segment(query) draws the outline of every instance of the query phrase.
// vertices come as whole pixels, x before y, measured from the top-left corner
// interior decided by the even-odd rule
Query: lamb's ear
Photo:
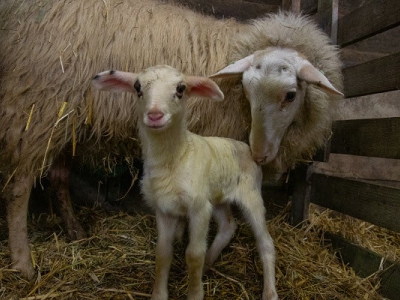
[[[102,90],[106,90],[114,92],[135,92],[134,85],[137,78],[137,74],[133,73],[118,71],[110,70],[112,71],[105,71],[98,74],[92,79],[92,85],[97,89]]]
[[[218,72],[214,74],[209,76],[209,78],[222,78],[231,76],[241,74],[245,71],[250,67],[252,63],[254,58],[254,54],[252,54],[231,64],[226,67]]]
[[[206,77],[196,76],[185,76],[185,82],[187,85],[187,92],[189,96],[196,96],[206,98],[210,98],[215,101],[220,101],[224,99],[224,95],[217,84],[212,80]]]
[[[316,85],[333,94],[339,95],[343,96],[343,94],[334,87],[325,76],[308,61],[304,60],[300,69],[298,76],[301,79],[307,82],[307,83]]]

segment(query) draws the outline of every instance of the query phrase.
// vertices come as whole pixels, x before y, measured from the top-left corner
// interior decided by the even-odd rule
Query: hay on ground
[[[310,223],[324,231],[334,233],[350,241],[355,244],[372,251],[394,262],[400,263],[400,233],[383,228],[362,220],[343,214],[311,204],[310,209],[310,215],[309,219]]]
[[[154,249],[156,241],[155,219],[153,215],[117,213],[110,215],[98,208],[94,209],[82,208],[78,216],[89,233],[90,238],[68,243],[59,218],[51,214],[43,214],[29,218],[32,253],[39,270],[37,280],[33,282],[28,282],[21,278],[10,267],[9,252],[7,245],[5,220],[1,218],[0,247],[2,266],[0,273],[0,299],[149,299],[154,279]],[[268,223],[268,227],[275,242],[277,255],[277,289],[280,299],[381,299],[376,291],[379,286],[375,277],[364,279],[357,277],[351,269],[341,264],[335,256],[322,244],[320,232],[304,224],[304,228],[294,228],[286,223],[288,207],[283,212]],[[239,227],[232,241],[203,280],[206,293],[205,299],[259,299],[262,288],[262,270],[251,231],[248,225],[239,220]],[[170,299],[186,299],[187,275],[184,256],[187,239],[175,244],[174,258],[169,281]],[[209,236],[215,233],[214,225]]]

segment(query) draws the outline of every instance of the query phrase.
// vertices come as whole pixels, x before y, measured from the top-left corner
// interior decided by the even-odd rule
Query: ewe
[[[292,87],[288,99],[283,92],[274,101],[264,88],[269,86],[267,69],[257,63],[270,52],[256,52],[274,46],[300,51],[302,57],[324,73],[331,83],[340,89],[342,84],[338,52],[329,39],[311,20],[291,14],[273,14],[245,24],[231,20],[220,20],[195,13],[188,9],[154,0],[122,0],[48,1],[0,0],[0,198],[7,203],[7,216],[12,267],[21,271],[22,276],[32,278],[35,274],[31,259],[27,227],[28,198],[35,181],[47,175],[57,193],[61,215],[69,238],[80,239],[85,237],[85,232],[73,214],[68,187],[69,166],[83,158],[99,165],[105,160],[112,161],[139,157],[136,120],[131,117],[136,108],[136,102],[126,95],[119,97],[91,93],[90,76],[100,69],[114,68],[124,70],[129,66],[134,66],[129,71],[136,72],[153,65],[164,64],[173,65],[187,74],[204,75],[211,74],[235,61],[244,62],[245,89],[256,91],[245,94],[241,75],[219,81],[227,101],[209,103],[192,98],[188,104],[188,128],[197,134],[227,137],[248,142],[250,133],[250,145],[256,160],[270,163],[264,167],[264,174],[271,176],[311,157],[317,147],[322,145],[329,131],[337,96],[320,90],[312,84],[307,85],[299,76],[298,85]],[[292,82],[298,78],[294,72],[300,65],[296,63],[290,74]],[[299,89],[294,99],[290,98],[295,90]],[[276,120],[268,126],[272,115]]]
[[[203,299],[204,293],[201,280],[204,264],[210,267],[222,250],[229,242],[236,227],[230,212],[230,203],[236,203],[243,211],[254,232],[258,250],[263,266],[264,279],[263,300],[278,299],[275,289],[274,250],[273,241],[267,230],[261,188],[262,175],[261,168],[253,161],[249,146],[242,142],[226,138],[210,137],[202,137],[187,130],[185,110],[187,98],[191,96],[205,97],[218,101],[223,99],[223,93],[213,81],[205,77],[185,76],[170,66],[158,66],[150,68],[139,74],[116,71],[106,71],[99,74],[94,78],[93,83],[96,88],[104,90],[134,92],[138,95],[137,107],[139,134],[141,140],[144,163],[144,174],[141,182],[143,194],[148,203],[155,209],[158,232],[158,239],[156,249],[156,276],[152,299],[168,299],[167,282],[173,251],[173,241],[180,218],[188,217],[189,226],[189,243],[186,250],[186,260],[189,274],[188,299]],[[213,215],[218,225],[218,233],[206,255],[206,241],[210,218]]]

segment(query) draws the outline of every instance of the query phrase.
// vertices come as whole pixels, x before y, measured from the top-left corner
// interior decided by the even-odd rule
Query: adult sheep
[[[204,135],[224,136],[244,141],[248,140],[251,123],[251,114],[258,111],[253,117],[261,124],[269,117],[263,107],[250,108],[252,101],[246,99],[240,76],[234,74],[257,69],[258,65],[252,65],[252,54],[269,46],[289,47],[300,52],[337,87],[341,88],[340,66],[336,48],[329,44],[329,39],[308,19],[278,13],[243,25],[233,20],[218,20],[195,13],[189,10],[160,2],[143,0],[124,0],[53,1],[38,4],[21,0],[0,1],[0,143],[1,196],[7,200],[7,216],[9,227],[9,243],[13,267],[21,271],[22,276],[30,278],[35,274],[30,258],[27,230],[27,207],[30,191],[35,179],[48,175],[57,188],[68,232],[75,239],[85,235],[73,215],[68,193],[68,160],[74,155],[78,157],[85,156],[96,162],[106,157],[138,156],[137,129],[132,117],[135,111],[135,104],[130,95],[119,96],[91,94],[89,78],[99,70],[110,68],[137,71],[156,64],[169,64],[188,74],[201,75],[211,74],[237,60],[233,74],[222,72],[219,76],[234,76],[219,82],[227,100],[220,103],[208,103],[192,99],[188,107],[188,126],[191,131]],[[335,96],[303,82],[298,82],[306,96],[290,120],[283,114],[280,119],[285,121],[285,131],[279,125],[281,138],[274,141],[280,145],[275,155],[264,158],[271,144],[268,140],[269,133],[260,131],[251,140],[251,147],[259,152],[267,145],[261,159],[264,163],[269,162],[268,173],[274,173],[310,156],[323,141],[330,127]],[[265,82],[259,80],[260,86],[266,86]],[[262,147],[258,146],[258,140],[262,141]]]

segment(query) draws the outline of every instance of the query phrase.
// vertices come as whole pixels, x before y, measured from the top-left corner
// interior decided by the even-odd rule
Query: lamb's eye
[[[136,90],[138,97],[141,97],[143,94],[141,90],[141,85],[139,81],[140,80],[136,80],[136,82],[134,84],[134,89]]]
[[[182,84],[178,84],[177,88],[176,89],[176,96],[180,99],[181,99],[186,88],[186,86]]]
[[[288,102],[293,102],[295,100],[296,96],[296,92],[290,91],[292,92],[287,92],[285,97],[285,101]]]

